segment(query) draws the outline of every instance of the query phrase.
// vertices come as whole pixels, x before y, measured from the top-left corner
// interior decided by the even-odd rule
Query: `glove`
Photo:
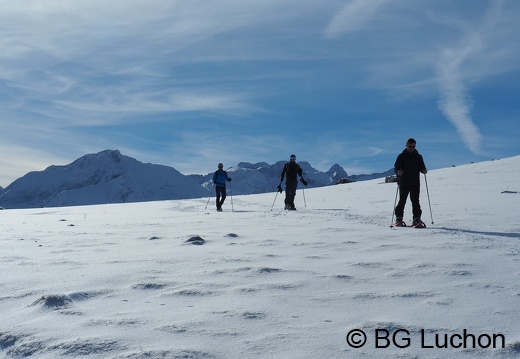
[[[278,192],[280,193],[284,192],[283,191],[281,187],[281,185],[277,185],[279,186],[276,188],[278,188]]]
[[[303,176],[300,180],[303,184],[303,185],[307,186],[308,184],[309,183],[305,180],[304,180]]]

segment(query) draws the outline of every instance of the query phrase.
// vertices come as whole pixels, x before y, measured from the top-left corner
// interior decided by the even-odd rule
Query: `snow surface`
[[[511,158],[432,171],[427,176],[434,221],[432,225],[424,181],[420,197],[428,229],[389,228],[397,186],[383,179],[298,191],[296,203],[298,211],[283,211],[283,195],[274,193],[228,197],[222,213],[215,212],[213,198],[205,210],[207,199],[200,199],[42,209],[0,210],[0,356],[6,358],[31,357],[40,358],[82,357],[95,358],[513,358],[520,357],[520,183],[520,156]],[[464,330],[477,336],[503,334],[506,348],[422,348],[420,337],[422,328],[426,334],[426,346],[433,344],[435,336],[462,334]],[[409,331],[411,343],[407,348],[376,348],[375,334],[387,329],[392,334],[401,328]],[[364,330],[368,337],[365,347],[357,349],[350,348],[345,337],[354,329]],[[197,235],[204,239],[195,246],[186,241]],[[411,221],[410,206],[408,202],[405,219]]]

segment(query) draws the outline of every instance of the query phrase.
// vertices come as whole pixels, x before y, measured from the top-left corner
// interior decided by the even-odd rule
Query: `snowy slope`
[[[122,155],[118,150],[108,150],[84,156],[66,166],[52,166],[41,172],[31,172],[11,184],[0,197],[0,205],[6,208],[25,208],[67,206],[112,203],[122,203],[146,201],[203,197],[208,193],[196,182],[170,167],[152,164],[144,164],[132,158]]]
[[[71,358],[201,358],[518,358],[520,354],[520,193],[520,156],[500,160],[432,171],[427,175],[434,225],[431,221],[424,181],[421,200],[428,229],[389,228],[397,185],[376,180],[304,190],[298,190],[296,212],[284,212],[282,196],[274,193],[228,197],[222,213],[215,212],[212,201],[206,210],[206,198],[199,199],[44,209],[5,210],[0,212],[0,315],[0,357]],[[486,336],[503,335],[505,347],[493,348],[454,348],[465,330],[485,343]],[[345,337],[357,328],[367,334],[366,346],[356,349],[349,346]],[[392,333],[400,347],[377,348],[376,333]],[[444,336],[454,339],[450,348],[434,348],[436,335],[442,343]],[[186,241],[195,234],[206,240],[204,245],[188,245]],[[406,220],[411,218],[410,203],[406,208]]]

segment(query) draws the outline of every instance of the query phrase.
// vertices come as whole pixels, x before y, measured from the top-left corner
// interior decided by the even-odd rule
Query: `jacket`
[[[301,178],[302,176],[302,170],[300,166],[296,163],[294,162],[290,162],[285,164],[283,170],[281,174],[281,180],[282,182],[286,174],[287,180],[288,181],[297,181],[297,176],[298,174]]]
[[[403,171],[402,175],[398,177],[398,181],[399,185],[420,185],[420,172],[426,169],[422,155],[419,154],[417,150],[410,152],[406,149],[400,154],[399,154],[394,165],[394,170],[396,174],[399,170]]]

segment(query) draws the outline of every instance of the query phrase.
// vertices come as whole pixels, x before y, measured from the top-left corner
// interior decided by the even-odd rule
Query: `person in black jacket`
[[[294,200],[298,183],[297,179],[297,175],[301,176],[300,177],[300,181],[307,187],[308,183],[303,177],[301,168],[296,162],[296,157],[293,153],[290,157],[290,162],[285,164],[283,170],[281,174],[280,184],[283,180],[286,175],[286,186],[285,190],[286,194],[285,203],[285,210],[296,210],[294,203]],[[278,188],[279,192],[282,192],[281,185],[279,185]]]
[[[413,222],[413,226],[422,223],[421,218],[422,212],[419,201],[420,191],[420,173],[426,174],[427,170],[423,158],[416,149],[416,141],[412,138],[407,140],[405,151],[398,155],[394,166],[394,170],[398,177],[399,195],[399,201],[395,209],[396,221],[396,226],[405,225],[403,221],[404,210],[408,195],[410,195],[410,199],[412,203]]]

